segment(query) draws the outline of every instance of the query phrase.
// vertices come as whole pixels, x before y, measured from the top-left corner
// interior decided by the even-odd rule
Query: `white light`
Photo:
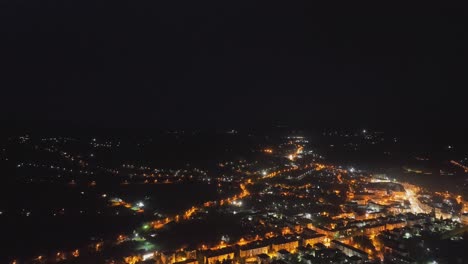
[[[154,257],[154,253],[148,253],[142,256],[142,260],[145,261],[149,259]]]
[[[137,205],[139,207],[144,207],[144,206],[143,202],[138,202]]]
[[[266,171],[262,171],[262,175],[265,176],[267,175],[267,172]]]

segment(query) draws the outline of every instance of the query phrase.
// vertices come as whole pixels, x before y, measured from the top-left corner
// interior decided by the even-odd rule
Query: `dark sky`
[[[467,85],[466,27],[463,23],[467,14],[457,6],[385,6],[357,5],[312,6],[290,0],[279,5],[270,2],[242,1],[114,1],[103,3],[99,1],[3,1],[0,9],[2,88],[0,119],[20,122],[66,120],[91,124],[122,124],[130,126],[142,123],[179,126],[211,126],[222,125],[245,126],[279,122],[304,126],[375,126],[385,127],[426,126],[447,126],[451,129],[465,128],[467,109],[463,92]],[[158,2],[173,2],[169,6]]]

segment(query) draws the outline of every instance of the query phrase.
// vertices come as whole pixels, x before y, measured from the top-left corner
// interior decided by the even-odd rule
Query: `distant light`
[[[148,229],[149,227],[149,225],[144,225],[143,227],[144,229]]]
[[[364,133],[367,133],[367,131],[368,130],[364,129],[363,128],[362,133],[366,134]]]
[[[262,175],[265,176],[267,175],[267,172],[266,171],[262,171]]]
[[[144,254],[142,257],[142,260],[145,261],[154,257],[154,253],[146,253],[148,254]]]
[[[102,197],[105,198],[108,196],[106,194],[102,194]]]
[[[349,171],[353,173],[354,171],[355,173],[355,170],[352,166],[352,169],[351,167]]]
[[[144,207],[144,203],[142,202],[138,202],[137,205],[139,207]]]

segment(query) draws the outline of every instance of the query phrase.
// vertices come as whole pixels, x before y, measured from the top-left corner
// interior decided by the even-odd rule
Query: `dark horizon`
[[[64,3],[52,1],[43,4],[28,1],[7,3],[3,11],[0,29],[5,37],[1,45],[4,55],[1,63],[4,69],[2,73],[3,100],[0,109],[0,120],[23,124],[64,122],[92,126],[165,127],[233,127],[268,126],[280,123],[301,127],[372,127],[385,129],[448,130],[468,130],[463,120],[466,113],[465,99],[460,92],[466,85],[466,39],[464,34],[462,9],[451,6],[417,6],[393,7],[380,5],[328,7],[294,3],[283,5],[253,3],[247,4],[206,4],[196,3],[174,4],[113,2],[113,6],[72,2]]]

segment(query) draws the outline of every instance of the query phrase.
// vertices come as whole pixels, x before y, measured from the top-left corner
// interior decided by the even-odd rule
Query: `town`
[[[262,144],[252,150],[255,158],[220,162],[215,165],[218,176],[212,177],[209,172],[200,168],[168,169],[158,168],[126,162],[117,167],[105,167],[94,160],[102,154],[75,155],[61,150],[64,141],[74,140],[61,138],[42,140],[33,148],[59,155],[65,163],[53,165],[39,162],[19,162],[15,169],[38,169],[59,172],[57,178],[23,178],[29,185],[37,181],[50,181],[74,188],[84,187],[101,205],[93,213],[117,217],[123,215],[138,217],[140,224],[131,230],[117,234],[108,234],[91,242],[57,250],[52,253],[34,256],[25,260],[10,259],[10,263],[87,263],[98,261],[109,263],[209,264],[224,263],[289,263],[416,263],[422,261],[444,264],[440,246],[447,241],[456,244],[463,240],[468,226],[468,204],[460,194],[432,191],[408,182],[403,182],[389,175],[331,163],[314,149],[306,137],[296,135],[282,137],[274,143]],[[181,211],[157,209],[150,195],[131,200],[136,195],[119,197],[113,191],[97,192],[102,181],[97,176],[106,174],[105,180],[125,188],[133,186],[148,187],[207,184],[216,188],[215,195],[185,206]],[[91,214],[86,208],[65,208],[51,212],[55,216]],[[92,150],[119,148],[121,143],[103,142],[92,139],[89,144]],[[19,212],[2,211],[3,216],[14,213],[29,216],[35,213],[24,209]],[[31,144],[30,137],[20,137],[15,144]],[[365,132],[364,138],[374,138]],[[89,195],[82,191],[81,196]]]

